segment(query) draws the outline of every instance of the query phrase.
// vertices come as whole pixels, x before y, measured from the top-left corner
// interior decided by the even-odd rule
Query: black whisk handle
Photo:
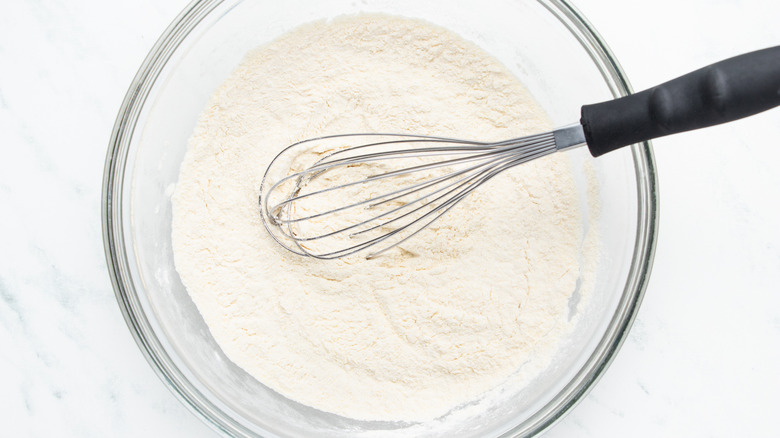
[[[668,135],[706,127],[732,121],[764,111],[780,105],[780,45],[741,55],[721,61],[641,92],[614,100],[583,106],[581,110],[581,122],[590,151],[594,157],[628,145]]]

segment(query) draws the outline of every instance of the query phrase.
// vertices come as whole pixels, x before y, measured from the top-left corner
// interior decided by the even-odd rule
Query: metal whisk
[[[296,143],[283,150],[268,167],[262,183],[260,201],[262,221],[271,236],[285,248],[298,254],[324,259],[338,258],[371,248],[367,258],[373,258],[401,244],[430,226],[475,190],[503,171],[554,152],[586,145],[594,157],[641,141],[736,120],[780,105],[780,50],[779,46],[727,59],[642,92],[614,100],[581,107],[581,122],[551,132],[498,142],[481,142],[420,135],[392,134],[350,134],[321,137]]]

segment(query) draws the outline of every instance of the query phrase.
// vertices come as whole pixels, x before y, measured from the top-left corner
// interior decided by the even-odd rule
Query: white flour
[[[257,203],[264,168],[282,147],[308,137],[349,132],[400,132],[495,140],[549,130],[547,118],[517,80],[496,60],[451,32],[422,22],[385,16],[363,15],[306,25],[251,53],[212,97],[192,136],[173,199],[173,245],[177,270],[217,342],[228,357],[267,386],[292,399],[316,408],[361,420],[424,420],[440,416],[500,385],[522,367],[537,369],[546,366],[559,338],[568,328],[569,300],[580,276],[578,258],[583,235],[577,195],[566,157],[560,153],[504,173],[484,186],[423,235],[375,260],[366,261],[360,255],[330,262],[292,255],[278,246],[263,229]]]

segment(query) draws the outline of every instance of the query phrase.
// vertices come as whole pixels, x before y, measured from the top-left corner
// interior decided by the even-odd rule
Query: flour
[[[549,120],[523,87],[497,60],[450,32],[423,22],[380,15],[362,15],[306,25],[252,52],[213,95],[192,136],[173,198],[173,246],[177,271],[218,344],[230,359],[270,388],[300,403],[355,419],[417,421],[438,417],[502,384],[521,368],[544,368],[568,327],[569,301],[581,274],[578,260],[583,234],[578,199],[566,155],[556,154],[501,174],[474,193],[424,234],[375,260],[367,261],[360,255],[326,262],[291,254],[277,245],[263,228],[256,200],[265,167],[284,146],[309,137],[350,132],[404,132],[452,137],[498,140],[549,130]]]

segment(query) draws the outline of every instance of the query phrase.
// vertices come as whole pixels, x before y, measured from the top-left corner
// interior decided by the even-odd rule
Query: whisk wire
[[[459,158],[424,164],[389,172],[369,176],[362,180],[354,181],[292,197],[273,206],[268,212],[276,212],[285,205],[315,196],[357,185],[371,182],[396,176],[407,175],[415,172],[480,160],[490,156],[513,151],[528,146],[528,142],[517,143],[503,142],[498,147],[490,146],[487,151],[474,156]],[[305,178],[314,179],[322,172],[330,170],[336,167],[354,164],[361,164],[382,159],[391,159],[391,155],[396,155],[412,153],[419,151],[430,151],[431,147],[409,150],[366,154],[330,162],[323,162],[319,161],[309,168],[283,178],[271,187],[269,193],[275,190],[284,183],[293,179],[300,179],[295,186],[300,187]],[[330,213],[344,210],[365,203],[359,203],[328,211],[324,213],[294,219],[293,222],[314,219]],[[352,149],[397,143],[402,141],[380,142],[367,145],[358,146]],[[548,135],[548,141],[540,143],[525,152],[530,152],[540,147],[548,147],[552,137]],[[435,148],[444,151],[463,151],[463,149],[455,148]],[[485,146],[474,146],[470,150],[486,151]],[[276,215],[270,215],[281,223],[288,223]],[[404,189],[385,194],[389,196],[395,195]],[[423,140],[410,140],[418,143]],[[534,137],[544,137],[542,134]],[[444,140],[435,140],[441,142]]]
[[[556,151],[556,139],[553,132],[504,141],[489,143],[444,138],[396,134],[355,134],[323,137],[294,144],[290,148],[308,143],[316,147],[318,140],[345,141],[350,138],[367,137],[370,141],[355,146],[338,149],[316,160],[311,166],[280,178],[261,194],[260,201],[264,224],[276,241],[292,252],[324,259],[343,257],[384,243],[383,247],[368,254],[367,258],[374,258],[401,244],[430,226],[479,187],[504,170]],[[389,162],[390,170],[333,186],[304,191],[315,180],[336,169]],[[333,206],[327,201],[324,209],[312,211],[302,208],[302,214],[296,216],[293,207],[309,198],[335,196],[335,191],[359,190],[359,185],[390,186],[388,191],[368,194],[365,199],[349,200],[342,205]],[[323,232],[300,227],[316,219],[331,215],[345,222],[334,229],[327,229],[339,220],[328,221]],[[372,212],[367,215],[350,214],[349,210],[361,207]],[[430,159],[434,161],[403,166],[409,159]],[[406,184],[399,188],[392,187],[395,178]],[[377,152],[376,148],[394,148]],[[282,195],[270,207],[268,203]],[[314,244],[321,241],[324,249]],[[266,188],[267,171],[263,183]],[[416,146],[427,143],[434,146]],[[423,178],[419,182],[412,178]]]

